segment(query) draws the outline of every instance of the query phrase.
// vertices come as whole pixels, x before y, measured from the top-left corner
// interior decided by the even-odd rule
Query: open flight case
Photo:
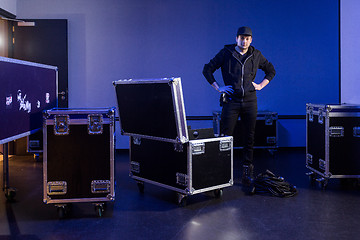
[[[222,196],[222,189],[233,185],[233,137],[215,137],[212,129],[190,129],[187,125],[180,77],[158,79],[119,80],[114,82],[118,105],[121,133],[130,137],[130,176],[137,181],[139,189],[143,193],[145,183],[149,183],[175,191],[178,197],[176,202],[181,205],[185,205],[187,196],[203,192],[213,191],[216,197]]]

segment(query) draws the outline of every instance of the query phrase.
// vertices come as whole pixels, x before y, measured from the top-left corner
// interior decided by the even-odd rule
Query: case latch
[[[193,143],[191,146],[191,151],[192,155],[200,155],[205,153],[205,143]]]
[[[54,134],[57,135],[68,135],[69,133],[70,120],[70,116],[68,115],[55,115],[54,118]]]
[[[273,116],[271,114],[267,114],[266,116],[265,114],[265,125],[268,126],[273,125],[273,120],[274,122]]]
[[[220,151],[227,151],[231,150],[232,144],[231,145],[232,141],[230,140],[221,140],[219,145]]]
[[[313,111],[313,107],[311,106],[309,106],[308,109],[309,118],[308,118],[310,122],[313,122],[314,112]]]
[[[102,134],[103,132],[103,118],[102,114],[89,114],[88,117],[88,134],[93,135],[98,134]]]
[[[360,137],[360,127],[354,127],[353,130],[353,136],[356,137]]]
[[[176,183],[183,186],[187,186],[188,180],[188,178],[186,174],[180,173],[176,173]]]
[[[135,145],[141,145],[141,138],[137,137],[132,137],[133,143]]]
[[[140,164],[139,162],[131,161],[130,164],[130,171],[136,173],[140,173]]]

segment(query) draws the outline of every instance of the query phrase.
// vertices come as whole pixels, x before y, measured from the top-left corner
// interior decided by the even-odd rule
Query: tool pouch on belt
[[[224,103],[228,103],[230,100],[229,94],[228,96],[226,93],[222,93],[220,96],[220,104],[221,108],[224,104]]]

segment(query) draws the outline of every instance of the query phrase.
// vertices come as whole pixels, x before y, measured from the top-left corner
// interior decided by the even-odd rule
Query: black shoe
[[[246,186],[251,186],[253,182],[253,171],[254,167],[253,164],[248,164],[250,165],[243,165],[243,171],[242,180],[242,184]]]

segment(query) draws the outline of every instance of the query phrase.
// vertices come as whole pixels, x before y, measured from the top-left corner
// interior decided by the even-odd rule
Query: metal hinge
[[[324,109],[320,108],[319,108],[318,123],[323,124],[324,122]]]
[[[322,171],[326,171],[326,169],[327,165],[325,160],[321,159],[319,159],[319,169],[324,170]]]
[[[309,165],[313,163],[313,156],[311,154],[307,154],[306,157],[306,161],[307,165]]]

